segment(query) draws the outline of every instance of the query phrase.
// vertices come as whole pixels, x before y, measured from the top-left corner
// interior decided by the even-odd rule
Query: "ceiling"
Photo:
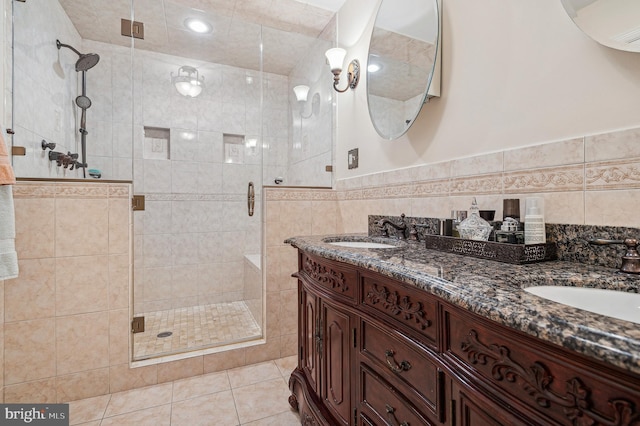
[[[260,69],[260,57],[259,42],[261,32],[263,43],[264,71],[284,75],[288,75],[313,42],[318,38],[334,39],[334,26],[327,27],[344,0],[134,0],[133,19],[144,23],[144,40],[134,39],[136,48],[204,61],[256,70]],[[130,46],[131,39],[121,35],[121,19],[131,19],[130,0],[58,0],[83,38],[117,45]],[[183,23],[189,17],[197,17],[207,21],[214,27],[210,34],[197,34],[187,29]]]

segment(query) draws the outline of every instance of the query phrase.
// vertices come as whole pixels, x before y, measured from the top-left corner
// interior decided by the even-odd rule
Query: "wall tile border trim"
[[[294,201],[334,201],[338,200],[338,196],[335,190],[322,188],[315,189],[315,188],[302,189],[294,188],[265,188],[265,199],[268,201],[285,201],[289,200]]]
[[[636,189],[640,188],[640,159],[634,159],[626,161],[612,161],[588,164],[585,172],[586,188],[594,190],[609,189]]]
[[[47,182],[40,183],[36,182],[18,182],[13,188],[13,192],[14,198],[28,199],[29,198],[75,198],[82,199],[93,198],[97,199],[108,198],[128,198],[130,191],[130,184],[78,183],[80,184],[58,183],[54,184]]]
[[[607,190],[640,189],[640,155],[629,148],[630,143],[640,145],[640,128],[636,128],[545,143],[503,151],[513,161],[524,158],[533,158],[528,164],[538,163],[538,167],[518,169],[514,164],[503,164],[502,170],[485,174],[477,164],[485,164],[502,153],[486,154],[440,163],[428,164],[402,169],[338,180],[336,184],[339,201],[377,199],[441,197],[471,195],[484,195],[546,193]],[[430,170],[443,170],[449,167],[451,171],[449,178],[422,179],[414,177],[431,175]],[[565,158],[566,164],[556,164],[550,167],[540,167],[545,164],[558,163],[560,158]],[[583,148],[589,155],[578,152],[585,139],[590,143]],[[468,164],[469,171],[452,169]],[[371,184],[382,181],[386,182],[376,185]],[[613,156],[605,160],[600,157]],[[580,162],[578,158],[588,158]]]
[[[584,186],[584,165],[577,165],[571,166],[548,168],[506,173],[503,175],[504,193],[561,192],[583,190]]]

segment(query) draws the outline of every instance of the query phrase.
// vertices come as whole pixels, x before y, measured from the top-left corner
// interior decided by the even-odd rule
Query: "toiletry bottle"
[[[541,244],[546,242],[543,199],[540,197],[530,197],[525,200],[526,207],[525,212],[524,236],[525,244]]]
[[[451,232],[451,236],[454,237],[459,238],[459,234],[457,230],[457,226],[460,222],[457,218],[457,211],[455,210],[451,210],[451,227],[452,225]]]

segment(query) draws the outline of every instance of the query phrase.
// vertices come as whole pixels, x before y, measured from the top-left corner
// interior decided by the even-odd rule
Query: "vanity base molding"
[[[302,425],[390,425],[394,426],[441,425],[594,425],[623,426],[640,424],[640,375],[612,366],[497,323],[446,301],[428,292],[369,270],[330,260],[299,250],[298,293],[299,353],[298,364],[289,381],[290,405],[300,412]]]
[[[322,413],[323,405],[316,401],[317,395],[308,387],[308,383],[304,378],[304,374],[302,370],[296,369],[291,375],[289,382],[289,388],[293,394],[289,398],[289,403],[293,409],[299,413],[300,417],[301,425],[307,426],[324,425],[331,425],[323,420],[329,417],[329,413]]]

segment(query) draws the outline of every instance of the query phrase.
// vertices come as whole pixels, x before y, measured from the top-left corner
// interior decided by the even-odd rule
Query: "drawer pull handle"
[[[385,404],[386,411],[388,414],[387,418],[389,423],[393,426],[409,426],[409,422],[405,422],[399,423],[397,419],[394,414],[395,410],[393,407],[388,404]]]
[[[408,370],[411,368],[411,364],[407,361],[403,360],[399,364],[395,361],[394,357],[395,353],[393,350],[387,349],[385,352],[386,361],[390,369],[395,373],[400,373]]]

